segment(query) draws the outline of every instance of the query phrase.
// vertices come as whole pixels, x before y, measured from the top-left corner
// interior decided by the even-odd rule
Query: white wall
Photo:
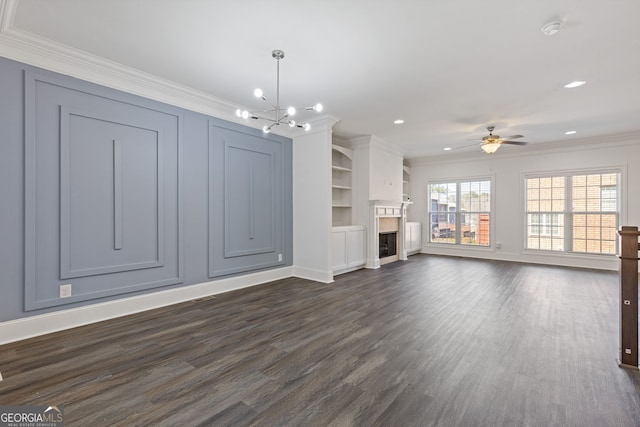
[[[370,160],[369,162],[371,148],[369,142],[371,137],[368,137],[358,143],[353,143],[353,140],[350,145],[354,151],[352,182],[352,197],[353,220],[355,225],[362,225],[368,228],[369,216],[369,197],[370,193],[369,188]]]
[[[332,224],[331,199],[331,151],[333,118],[321,121],[314,121],[312,130],[294,137],[293,142],[293,263],[295,276],[325,282],[333,281],[331,234]]]
[[[341,143],[352,148],[354,152],[353,167],[353,179],[352,183],[353,189],[353,218],[354,224],[367,226],[369,221],[369,200],[376,200],[393,201],[398,202],[402,201],[403,155],[398,150],[374,136],[364,136],[341,141]]]
[[[348,145],[354,149],[354,184],[365,187],[363,199],[367,201],[371,200],[402,201],[403,154],[397,149],[374,136],[366,136],[348,140]]]
[[[556,148],[547,145],[538,149],[534,146],[520,147],[503,147],[495,155],[488,155],[479,151],[459,156],[449,156],[445,155],[424,159],[411,160],[411,198],[414,203],[410,212],[410,220],[428,224],[427,182],[455,178],[493,177],[494,208],[492,241],[501,243],[500,249],[450,247],[428,244],[430,227],[423,225],[423,253],[430,253],[581,267],[618,270],[618,257],[609,257],[581,255],[570,255],[561,253],[539,254],[524,251],[524,214],[523,175],[527,173],[607,168],[623,168],[621,225],[640,225],[640,134],[578,141]]]
[[[369,178],[370,200],[402,201],[402,189],[403,159],[402,154],[396,151],[377,138],[373,137],[371,141]]]

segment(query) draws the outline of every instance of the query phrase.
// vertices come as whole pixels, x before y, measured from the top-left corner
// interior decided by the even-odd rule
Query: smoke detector
[[[544,35],[549,36],[555,35],[559,30],[562,25],[561,21],[554,20],[549,22],[542,26],[540,30]]]

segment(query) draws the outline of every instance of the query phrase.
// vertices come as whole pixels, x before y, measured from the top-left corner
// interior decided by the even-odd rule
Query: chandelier
[[[276,100],[275,105],[269,101],[260,88],[254,90],[255,96],[270,104],[271,108],[264,110],[253,112],[240,109],[236,110],[236,115],[244,119],[249,119],[264,120],[271,123],[264,126],[262,130],[266,133],[270,132],[274,126],[285,124],[292,128],[295,127],[303,129],[307,131],[311,129],[310,123],[298,123],[293,118],[297,111],[295,107],[281,108],[280,103],[280,60],[284,58],[284,52],[281,50],[274,50],[271,55],[277,62]],[[305,107],[304,110],[320,112],[324,109],[321,103],[317,103],[309,107]]]

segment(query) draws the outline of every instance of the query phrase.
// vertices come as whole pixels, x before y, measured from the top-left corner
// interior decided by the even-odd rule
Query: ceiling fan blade
[[[516,141],[504,140],[500,143],[505,144],[516,145],[523,146],[528,144],[527,142],[523,141]]]
[[[450,150],[448,151],[453,151],[467,148],[471,147],[475,147],[479,145],[478,143],[473,143],[475,144],[467,145],[466,145],[458,147],[453,148]],[[481,143],[480,145],[482,145]]]
[[[521,138],[524,136],[522,135],[513,135],[511,136],[510,136],[502,138],[501,139],[505,140],[509,140]]]

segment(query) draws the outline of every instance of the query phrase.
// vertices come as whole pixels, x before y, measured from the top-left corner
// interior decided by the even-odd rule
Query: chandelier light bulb
[[[309,131],[311,129],[311,125],[309,123],[305,123],[307,124],[304,124],[304,129],[305,131]]]
[[[241,113],[241,117],[244,119],[247,119],[249,116],[249,112],[245,110],[244,109]]]
[[[319,103],[318,103],[314,105],[313,109],[318,112],[321,112],[323,109],[323,105]]]
[[[576,88],[586,84],[586,81],[573,81],[564,85],[564,88]]]
[[[263,96],[263,92],[260,88],[256,88],[254,91],[254,96],[258,98],[262,98]]]
[[[238,109],[236,111],[236,116],[238,117],[242,117],[242,110]]]
[[[264,133],[269,133],[271,131],[271,127],[269,126],[267,126],[265,125],[262,130],[263,130]]]
[[[287,112],[288,115],[291,116],[295,115],[296,111],[297,110],[293,107],[288,107]]]
[[[296,123],[295,120],[289,120],[289,122],[288,122],[290,127],[295,127]]]

